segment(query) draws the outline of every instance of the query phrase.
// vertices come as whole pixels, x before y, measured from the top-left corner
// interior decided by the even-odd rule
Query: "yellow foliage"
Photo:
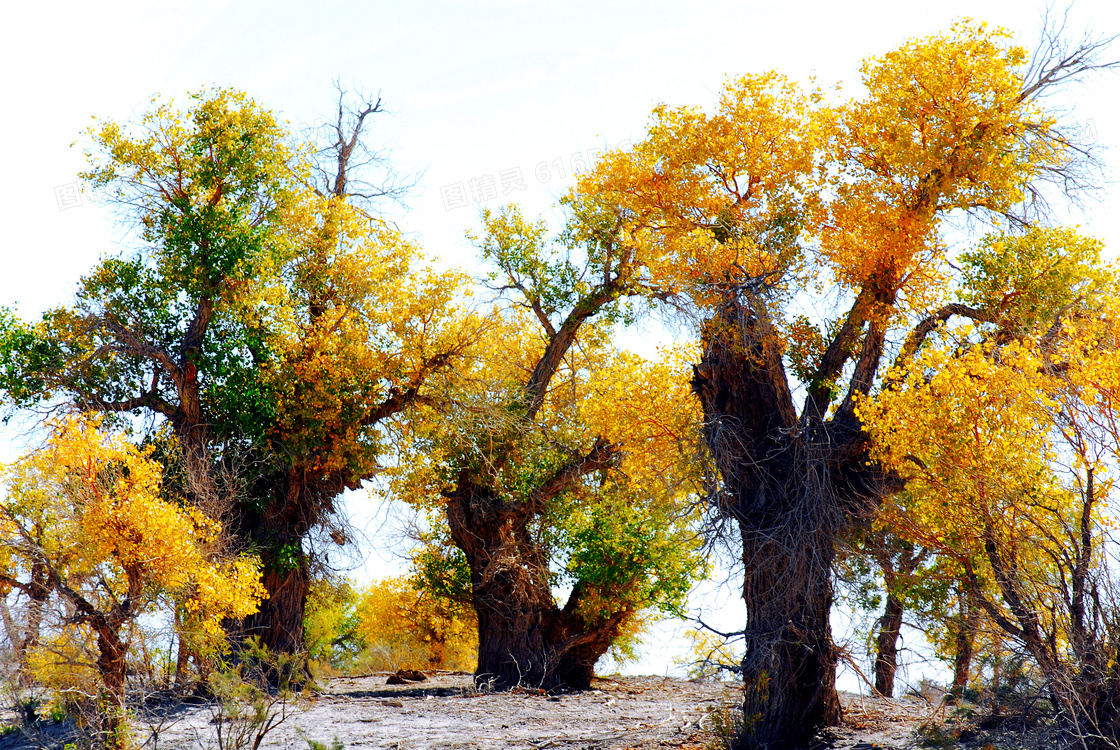
[[[339,472],[348,477],[372,476],[384,451],[383,432],[394,399],[423,387],[435,391],[450,362],[474,337],[481,322],[464,308],[470,293],[467,276],[459,272],[438,272],[419,266],[423,258],[418,247],[385,220],[371,218],[344,201],[306,191],[286,205],[280,232],[291,250],[250,284],[238,314],[250,330],[268,331],[263,340],[272,355],[260,363],[260,373],[276,417],[265,434],[272,450],[291,459],[300,470],[316,476]]]
[[[474,670],[477,656],[477,621],[471,608],[445,600],[439,600],[416,590],[405,577],[383,579],[362,590],[357,609],[359,635],[364,642],[366,650],[363,659],[370,669],[394,670],[402,668]]]
[[[820,90],[805,91],[775,72],[726,80],[714,111],[662,105],[654,109],[647,137],[628,150],[609,153],[579,182],[571,201],[624,217],[623,243],[648,270],[650,284],[665,291],[685,293],[699,306],[715,305],[733,284],[767,292],[754,298],[772,322],[775,342],[796,352],[798,369],[808,377],[823,352],[805,348],[817,334],[783,307],[798,289],[823,290],[834,284],[857,297],[852,322],[905,323],[908,312],[924,313],[943,304],[952,284],[940,228],[947,213],[960,209],[999,215],[1020,203],[1029,184],[1045,171],[1063,168],[1071,157],[1054,119],[1029,97],[1022,97],[1024,50],[1010,44],[1008,32],[965,20],[946,33],[919,39],[861,65],[863,95],[829,106]]]
[[[102,433],[96,422],[72,418],[54,422],[46,446],[3,468],[7,497],[0,505],[3,533],[0,543],[9,553],[9,564],[1,574],[15,586],[33,562],[48,566],[52,590],[69,613],[51,653],[68,653],[59,643],[70,641],[70,648],[88,648],[89,630],[112,639],[122,637],[123,630],[147,613],[179,606],[200,648],[219,649],[225,642],[220,623],[224,618],[242,618],[254,611],[263,595],[256,558],[212,559],[207,547],[220,532],[220,526],[197,511],[161,499],[161,467],[122,435]]]

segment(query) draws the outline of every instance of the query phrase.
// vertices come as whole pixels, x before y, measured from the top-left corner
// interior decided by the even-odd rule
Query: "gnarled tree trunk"
[[[304,632],[304,616],[307,598],[310,588],[310,573],[306,556],[301,550],[279,560],[275,554],[263,555],[262,583],[269,597],[262,601],[257,612],[242,620],[239,632],[242,638],[254,636],[259,638],[261,644],[275,654],[301,654],[305,651]]]
[[[523,686],[551,691],[581,690],[590,688],[594,665],[607,650],[628,612],[621,612],[600,622],[586,623],[576,613],[586,587],[577,582],[563,610],[556,604],[548,579],[547,562],[528,532],[528,524],[547,493],[536,493],[536,502],[519,503],[503,502],[463,471],[455,494],[448,497],[447,515],[454,540],[466,557],[471,571],[472,602],[478,618],[479,647],[476,683],[498,691]],[[605,466],[614,454],[604,443],[556,474],[573,476]]]
[[[705,439],[720,477],[715,503],[719,513],[737,522],[743,547],[746,651],[742,666],[745,690],[744,729],[735,744],[741,748],[791,748],[806,745],[821,727],[838,723],[841,713],[835,682],[837,655],[828,619],[833,601],[832,572],[836,541],[848,522],[859,516],[876,495],[857,421],[824,421],[818,408],[796,414],[783,365],[779,339],[771,329],[760,300],[745,301],[731,297],[704,327],[702,359],[695,369],[693,387],[705,414]]]
[[[833,599],[830,571],[832,560],[831,540],[825,530],[790,538],[783,527],[747,528],[741,523],[746,573],[744,591],[747,613],[745,632],[746,651],[742,664],[745,691],[742,747],[763,748],[795,747],[810,739],[819,727],[837,724],[840,718],[839,699],[835,689],[836,651],[832,641],[829,616]]]

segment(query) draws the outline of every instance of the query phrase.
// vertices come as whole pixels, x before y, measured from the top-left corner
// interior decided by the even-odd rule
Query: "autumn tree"
[[[272,652],[301,651],[304,607],[310,579],[308,547],[316,531],[341,544],[347,541],[335,503],[342,490],[355,487],[378,471],[386,421],[427,396],[428,380],[447,371],[476,325],[454,302],[465,294],[462,277],[422,270],[419,249],[374,213],[376,199],[394,195],[393,183],[378,184],[361,171],[364,128],[381,109],[379,100],[348,109],[342,98],[333,132],[322,149],[294,142],[276,118],[239,92],[219,90],[196,93],[186,111],[160,103],[132,125],[103,122],[92,128],[89,180],[139,235],[139,249],[106,259],[80,281],[76,304],[48,311],[38,323],[25,323],[7,311],[0,320],[0,386],[8,407],[43,408],[67,401],[90,411],[143,415],[172,424],[182,456],[184,487],[194,503],[224,521],[245,546],[261,555],[269,598],[238,632],[243,637],[257,635]],[[241,476],[223,472],[237,486],[223,489],[218,464],[241,466]],[[234,508],[218,499],[235,497]]]
[[[962,258],[969,297],[993,312],[990,320],[977,326],[956,326],[941,333],[940,341],[895,373],[879,397],[860,411],[875,440],[875,457],[901,474],[915,498],[905,505],[888,502],[882,512],[897,529],[962,569],[970,598],[1004,635],[1022,645],[1035,663],[1052,698],[1079,737],[1090,744],[1115,743],[1118,702],[1116,619],[1110,600],[1115,594],[1104,548],[1108,532],[1107,504],[1118,449],[1114,389],[1120,381],[1120,364],[1115,345],[1120,318],[1115,297],[1116,271],[1100,263],[1100,244],[1068,230],[1032,230],[1019,235],[991,237]]]
[[[368,669],[448,669],[469,670],[474,668],[478,643],[478,629],[474,611],[470,604],[435,595],[431,590],[419,589],[408,577],[393,577],[373,582],[362,590],[355,608],[356,629],[364,648],[362,663]]]
[[[32,594],[44,582],[49,591],[48,600],[61,608],[58,632],[30,646],[32,670],[49,685],[62,689],[80,683],[83,671],[96,673],[102,688],[97,700],[104,743],[115,748],[127,745],[125,702],[129,627],[146,614],[180,609],[195,641],[219,652],[226,641],[220,623],[225,618],[241,618],[255,610],[264,593],[256,558],[215,556],[212,546],[222,529],[196,509],[162,499],[161,466],[119,434],[100,433],[96,424],[69,419],[56,423],[46,446],[3,469],[7,496],[0,506],[0,553],[3,557],[0,584]],[[87,640],[95,643],[95,663],[84,661],[82,647]]]
[[[471,354],[472,363],[451,395],[452,409],[412,436],[393,487],[396,494],[431,514],[432,538],[418,565],[420,578],[473,606],[478,618],[478,681],[502,689],[522,684],[551,690],[588,688],[596,661],[648,608],[675,611],[703,566],[690,525],[688,503],[696,478],[688,445],[695,420],[680,359],[648,362],[612,345],[612,325],[624,319],[628,299],[647,298],[656,293],[643,282],[637,259],[617,243],[615,218],[572,207],[572,223],[555,241],[544,224],[526,221],[515,207],[486,215],[484,234],[475,241],[493,270],[488,283],[501,293],[497,314]]]
[[[740,747],[774,748],[804,744],[820,726],[838,721],[840,709],[834,686],[836,655],[829,626],[835,542],[903,484],[900,477],[875,461],[856,407],[892,365],[910,360],[933,331],[950,319],[990,320],[994,312],[954,300],[956,270],[947,260],[946,217],[967,212],[976,224],[1027,221],[1023,203],[1043,193],[1045,180],[1075,171],[1074,140],[1041,105],[1040,95],[1094,67],[1093,45],[1033,60],[1001,31],[965,21],[948,33],[917,40],[861,66],[864,96],[828,107],[819,91],[807,93],[775,73],[732,79],[725,85],[715,112],[665,106],[656,107],[646,138],[627,151],[609,154],[578,185],[579,196],[621,217],[619,245],[644,255],[653,281],[691,304],[698,318],[702,353],[692,383],[706,419],[705,440],[718,470],[717,512],[738,524],[746,578],[745,726]]]

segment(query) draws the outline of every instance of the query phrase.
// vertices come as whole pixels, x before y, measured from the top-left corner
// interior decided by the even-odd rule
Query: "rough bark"
[[[464,470],[457,484],[457,491],[447,497],[447,515],[453,538],[466,557],[471,571],[472,602],[478,617],[479,644],[476,683],[498,690],[521,686],[544,689],[550,692],[589,689],[595,662],[607,651],[628,611],[594,624],[585,622],[576,614],[586,586],[577,582],[563,610],[556,604],[549,582],[545,554],[530,536],[529,522],[542,508],[547,496],[555,494],[584,473],[609,465],[614,451],[607,443],[597,443],[595,449],[560,470],[536,490],[535,499],[524,503],[503,502]]]
[[[904,609],[901,601],[888,591],[883,614],[879,620],[879,628],[876,638],[876,656],[874,668],[875,691],[884,697],[893,697],[896,672],[897,672],[898,639],[900,635]]]
[[[263,557],[262,583],[268,593],[268,598],[262,601],[258,611],[243,620],[238,631],[242,638],[255,637],[273,653],[300,654],[304,652],[304,617],[307,596],[310,588],[310,575],[306,556],[301,552],[288,559],[278,560],[274,555]]]
[[[302,543],[308,533],[334,512],[334,500],[346,486],[341,473],[312,477],[296,469],[284,471],[275,469],[260,477],[255,491],[259,500],[256,509],[244,503],[234,529],[235,536],[260,555],[262,566],[262,582],[267,594],[256,612],[239,623],[229,623],[228,631],[237,643],[254,636],[274,654],[305,654],[304,618],[311,581],[310,561]]]
[[[125,702],[125,683],[127,671],[127,646],[120,640],[119,633],[120,623],[106,622],[102,624],[93,624],[96,631],[99,651],[97,665],[105,690],[99,707],[98,716],[100,723],[101,742],[108,748],[123,748],[128,746],[128,733]]]
[[[830,573],[832,542],[818,530],[818,542],[795,549],[767,538],[767,534],[751,529],[743,535],[746,576],[744,595],[747,607],[745,634],[746,651],[742,664],[745,692],[744,706],[745,732],[739,739],[739,747],[754,748],[796,747],[808,742],[820,727],[838,724],[841,715],[838,695],[835,689],[836,651],[832,641],[829,616],[833,599]]]
[[[704,326],[702,359],[695,369],[693,388],[705,413],[705,439],[719,475],[717,511],[737,523],[743,544],[746,654],[742,665],[745,690],[744,731],[735,741],[739,748],[791,748],[807,744],[821,727],[838,723],[841,713],[834,682],[837,656],[828,619],[833,601],[831,573],[837,539],[847,524],[887,489],[867,461],[866,446],[856,421],[822,421],[811,392],[805,413],[799,417],[793,404],[778,342],[760,300],[729,297],[720,312]],[[862,360],[878,359],[881,341],[864,342]]]

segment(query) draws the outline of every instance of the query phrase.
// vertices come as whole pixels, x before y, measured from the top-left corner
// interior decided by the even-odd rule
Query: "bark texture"
[[[600,440],[585,456],[577,457],[536,488],[527,502],[503,501],[467,471],[461,473],[455,492],[447,497],[447,515],[453,538],[466,557],[471,571],[472,600],[479,622],[479,645],[476,683],[500,690],[523,686],[555,691],[589,689],[595,662],[607,651],[629,611],[588,623],[577,613],[587,587],[577,583],[564,607],[557,606],[549,583],[546,552],[531,536],[530,523],[544,508],[545,503],[583,475],[612,465],[616,451],[610,444]]]
[[[975,634],[979,626],[979,611],[967,587],[962,585],[959,592],[959,609],[957,630],[955,640],[954,671],[952,686],[952,692],[954,696],[961,697],[968,684],[971,671],[971,664],[973,656]]]
[[[888,591],[883,614],[879,620],[879,628],[876,638],[876,656],[874,668],[875,689],[878,694],[887,697],[893,697],[897,668],[898,648],[897,644],[901,629],[904,609],[901,601]]]
[[[743,592],[747,613],[742,671],[745,686],[744,731],[736,741],[738,748],[791,748],[806,745],[821,727],[838,723],[842,714],[835,686],[837,656],[828,619],[833,601],[832,570],[837,536],[884,490],[868,464],[865,444],[853,413],[843,405],[828,422],[812,389],[804,412],[798,416],[787,383],[777,336],[772,332],[760,299],[730,296],[718,314],[704,325],[702,359],[695,369],[693,388],[701,403],[706,421],[705,438],[719,476],[716,506],[720,514],[737,522],[742,544],[745,579]],[[866,358],[877,359],[881,342],[871,330],[864,344]],[[832,361],[843,363],[843,346]]]

